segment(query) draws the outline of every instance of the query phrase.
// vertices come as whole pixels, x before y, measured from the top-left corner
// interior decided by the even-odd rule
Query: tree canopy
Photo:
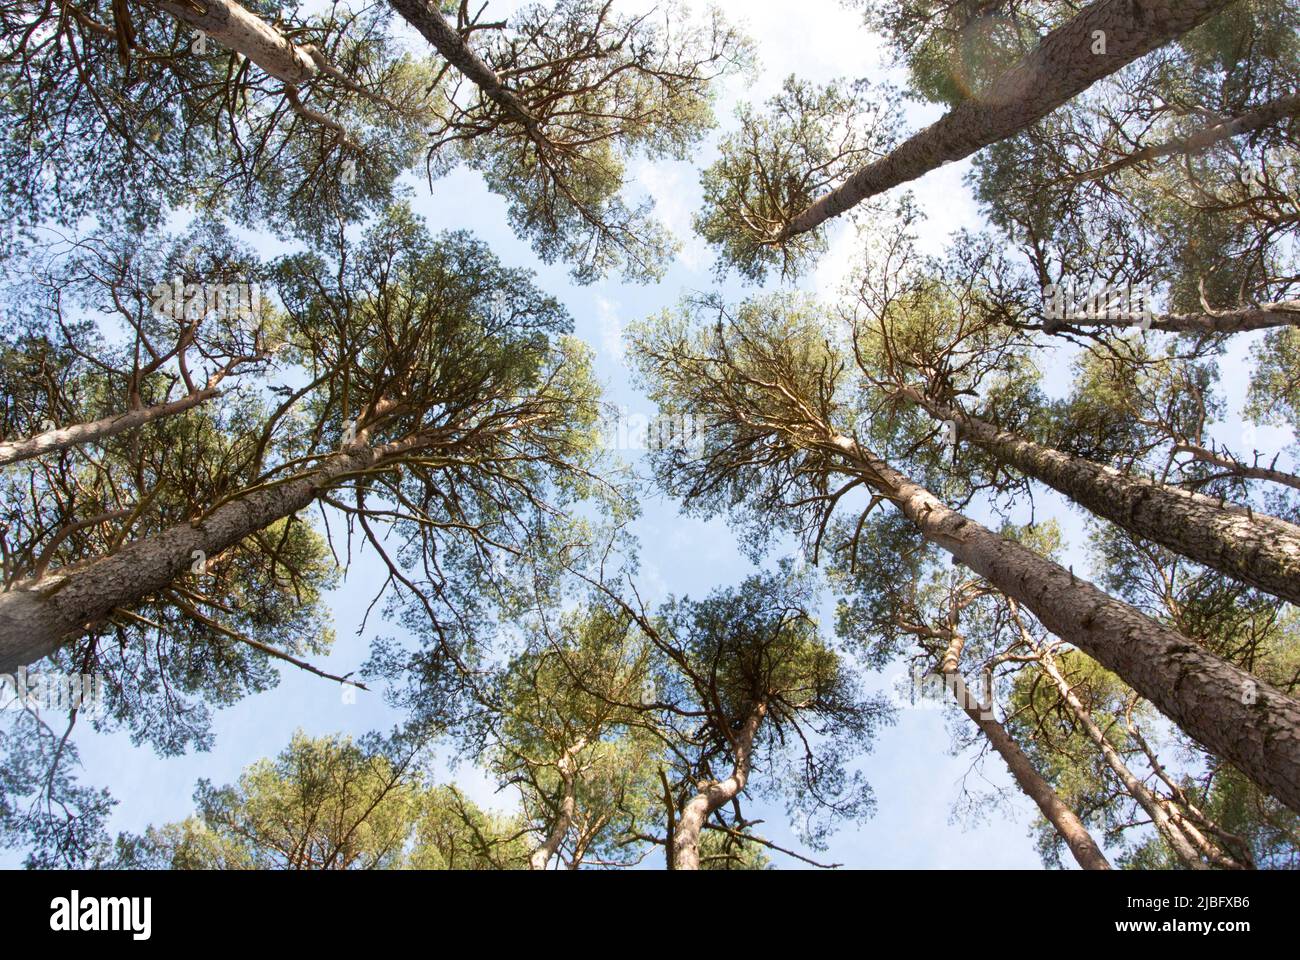
[[[875,747],[917,736],[919,763],[938,771],[946,750],[971,765],[942,798],[960,824],[991,830],[1028,813],[1027,847],[1047,868],[1245,870],[1300,867],[1300,2],[1296,0],[859,0],[846,5],[882,66],[828,77],[809,48],[766,74],[742,10],[629,0],[540,0],[510,4],[248,0],[0,0],[0,846],[28,866],[243,870],[765,869],[839,866],[895,773]],[[95,783],[80,765],[104,749],[174,757],[216,749],[242,752],[148,824],[128,783]],[[297,714],[299,682],[368,711]],[[938,738],[898,719],[920,704],[945,710]],[[935,186],[937,170],[967,162],[960,199]],[[255,718],[218,744],[218,710]],[[624,436],[629,402],[656,428]],[[957,230],[936,224],[962,202],[973,212]],[[255,722],[284,710],[296,732]]]

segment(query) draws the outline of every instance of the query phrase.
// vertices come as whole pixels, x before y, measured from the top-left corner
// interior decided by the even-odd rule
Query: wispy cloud
[[[620,317],[619,304],[605,297],[597,297],[596,302],[600,349],[606,358],[618,365],[625,366],[624,325]]]

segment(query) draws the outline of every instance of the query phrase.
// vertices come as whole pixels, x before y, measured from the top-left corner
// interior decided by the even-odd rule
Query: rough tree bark
[[[724,780],[700,783],[698,793],[683,806],[673,838],[674,868],[681,870],[698,870],[700,866],[700,836],[708,817],[715,811],[739,795],[746,785],[749,775],[755,736],[767,712],[767,704],[761,701],[753,708],[740,729],[733,734],[734,766],[731,775]]]
[[[988,90],[960,104],[937,122],[912,136],[888,155],[855,172],[846,182],[796,215],[777,238],[778,242],[808,231],[869,198],[1018,133],[1099,80],[1192,29],[1228,5],[1233,0],[1099,0],[1047,36],[1026,57],[995,80]],[[1105,53],[1093,53],[1099,37],[1104,37]]]
[[[7,673],[53,654],[64,642],[111,614],[115,608],[130,605],[169,585],[193,566],[195,551],[212,558],[259,530],[310,505],[323,492],[348,474],[364,470],[383,460],[419,446],[419,439],[408,439],[372,448],[360,441],[329,457],[311,470],[280,483],[263,487],[219,506],[195,521],[178,524],[154,535],[132,542],[115,553],[57,570],[35,579],[19,582],[0,595],[0,673]]]
[[[1061,837],[1081,867],[1090,870],[1110,870],[1111,865],[1081,820],[1034,767],[1029,759],[995,716],[990,706],[983,705],[969,690],[960,674],[959,661],[964,642],[960,634],[953,630],[950,643],[942,659],[941,672],[958,705],[974,722],[996,752],[1002,757],[1020,788],[1038,807],[1040,811]]]
[[[1153,315],[1144,328],[1168,332],[1204,335],[1227,334],[1300,325],[1300,301],[1292,300],[1211,312]],[[1053,333],[1065,328],[1127,328],[1145,326],[1141,317],[1090,317],[1085,315],[1071,314],[1058,319],[1044,320],[1043,329]]]
[[[899,391],[938,419],[957,423],[960,437],[977,444],[1000,461],[1049,486],[1134,535],[1155,542],[1208,567],[1294,603],[1300,603],[1300,528],[1280,519],[1139,476],[1126,475],[1113,468],[1046,447],[930,399],[912,387]]]
[[[1157,830],[1168,842],[1181,862],[1191,869],[1208,869],[1189,838],[1172,818],[1162,803],[1129,768],[1102,729],[1098,726],[1061,671],[1050,653],[1039,651],[1039,665],[1051,680],[1090,740],[1096,745],[1107,765],[1120,781],[1126,791],[1151,818]]]
[[[504,85],[496,74],[470,47],[463,37],[441,14],[437,4],[428,0],[389,0],[392,7],[424,36],[440,54],[488,97],[498,104],[517,120],[521,121],[532,132],[537,133],[537,121],[527,106],[514,92]]]
[[[0,443],[0,466],[22,461],[81,444],[99,441],[165,417],[186,411],[217,395],[219,391],[214,388],[206,388],[168,402],[131,410],[85,423],[49,430],[26,439]]]
[[[1206,651],[1182,635],[1108,595],[1066,569],[949,508],[933,494],[845,436],[829,434],[825,446],[841,455],[847,467],[900,509],[924,537],[1035,614],[1045,628],[1088,654],[1121,678],[1212,753],[1235,764],[1241,772],[1292,809],[1300,812],[1300,703],[1241,669]]]

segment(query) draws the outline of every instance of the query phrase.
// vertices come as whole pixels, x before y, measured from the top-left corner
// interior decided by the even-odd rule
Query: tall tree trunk
[[[1193,869],[1207,869],[1193,843],[1172,818],[1164,805],[1129,768],[1075,692],[1049,652],[1041,649],[1038,653],[1040,667],[1053,682],[1090,740],[1097,746],[1107,765],[1120,781],[1126,791],[1150,817],[1157,830],[1166,840],[1184,865]]]
[[[988,90],[965,101],[929,127],[917,133],[886,156],[855,172],[846,182],[795,216],[779,239],[786,239],[813,229],[863,201],[1013,135],[1033,124],[1098,80],[1189,31],[1232,2],[1228,0],[1098,0],[1044,38],[1024,59],[997,78]],[[1093,52],[1104,41],[1104,53]]]
[[[1047,485],[1132,534],[1157,543],[1195,561],[1293,603],[1300,603],[1300,527],[1274,517],[1142,477],[1126,475],[1115,469],[1041,445],[925,397],[912,387],[900,391],[937,418],[957,423],[961,437],[979,445],[998,460]]]
[[[546,840],[528,857],[528,870],[544,870],[564,841],[564,837],[573,821],[573,811],[576,807],[572,789],[565,785],[564,798],[560,803],[559,812],[555,814],[555,823],[551,827],[551,833],[546,835]]]
[[[1235,869],[1255,869],[1253,854],[1248,843],[1240,836],[1225,829],[1199,809],[1180,784],[1169,775],[1139,729],[1134,725],[1130,716],[1126,716],[1127,732],[1144,753],[1152,770],[1165,784],[1174,800],[1168,806],[1173,817],[1182,825],[1184,830],[1202,849],[1211,860],[1224,867]],[[1212,841],[1202,835],[1201,827],[1218,838]]]
[[[232,0],[203,0],[201,6],[167,0],[155,0],[156,6],[194,28],[202,31],[223,46],[241,54],[272,77],[295,86],[306,82],[316,76],[325,62],[315,47],[297,45],[275,27]]]
[[[702,830],[709,816],[715,811],[739,795],[746,785],[750,770],[754,740],[757,732],[767,711],[767,704],[760,701],[749,714],[740,730],[734,734],[734,768],[728,779],[701,784],[698,793],[683,806],[673,838],[675,870],[698,870],[700,866],[699,842]]]
[[[561,799],[551,828],[544,842],[535,849],[530,856],[529,865],[530,870],[544,870],[559,849],[573,822],[576,809],[575,774],[576,757],[586,744],[586,739],[579,739],[576,744],[566,749],[556,765],[561,778]]]
[[[1211,312],[1156,315],[1151,317],[1147,328],[1169,332],[1205,335],[1212,334],[1228,334],[1283,327],[1300,327],[1300,301],[1292,300]],[[1045,320],[1043,327],[1049,332],[1055,332],[1065,326],[1076,328],[1095,327],[1128,328],[1142,325],[1141,317],[1090,317],[1085,315],[1071,314],[1057,319]]]
[[[523,123],[530,132],[539,136],[536,119],[526,105],[470,47],[463,37],[441,14],[438,4],[430,0],[389,0],[391,6],[406,20],[419,31],[440,54],[486,96],[498,104],[515,119]]]
[[[850,468],[880,494],[893,502],[926,538],[1034,613],[1046,629],[1084,651],[1124,680],[1209,751],[1235,764],[1246,776],[1294,810],[1300,811],[1300,703],[1126,604],[1111,597],[1059,565],[963,516],[848,437],[831,435],[826,444],[841,455]]]
[[[371,448],[360,442],[330,456],[313,469],[285,481],[253,491],[217,507],[197,521],[177,524],[155,535],[132,542],[115,553],[57,570],[36,579],[19,582],[0,594],[0,673],[7,673],[53,654],[64,642],[111,614],[114,609],[131,605],[172,583],[191,569],[195,552],[212,558],[257,531],[310,505],[318,496],[341,478],[420,444],[410,439]]]
[[[130,410],[93,421],[50,430],[25,439],[0,443],[0,466],[33,458],[81,444],[99,441],[165,417],[186,411],[217,395],[219,391],[214,388],[206,388],[168,402]]]
[[[960,673],[959,664],[963,640],[954,628],[951,633],[951,641],[940,666],[946,683],[959,706],[977,726],[993,748],[1004,760],[1020,788],[1037,806],[1044,817],[1062,838],[1081,868],[1091,870],[1110,870],[1111,865],[1079,817],[1060,797],[1051,785],[1042,777],[1005,728],[996,718],[990,705],[982,705],[967,687]]]
[[[1131,166],[1174,155],[1188,156],[1200,153],[1218,143],[1259,129],[1300,113],[1300,94],[1292,94],[1274,99],[1234,117],[1228,118],[1183,137],[1137,150],[1109,163],[1073,177],[1074,182],[1098,180]]]

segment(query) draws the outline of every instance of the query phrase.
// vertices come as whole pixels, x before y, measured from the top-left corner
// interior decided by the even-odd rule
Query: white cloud
[[[775,0],[759,0],[742,5],[727,5],[727,12],[755,42],[760,62],[756,77],[732,77],[726,88],[727,98],[755,101],[769,97],[778,90],[785,77],[793,73],[807,80],[820,83],[839,78],[877,77],[882,75],[886,61],[882,42],[865,25],[860,11],[849,8],[839,0],[806,0],[795,9],[788,3]]]
[[[681,244],[676,261],[689,270],[700,271],[707,268],[712,259],[706,242],[693,230],[692,217],[701,204],[702,192],[698,181],[699,173],[694,164],[678,161],[649,161],[642,159],[631,167],[632,180],[655,202],[655,214]]]
[[[625,347],[623,338],[624,326],[619,314],[619,304],[604,297],[597,297],[596,302],[600,349],[607,358],[616,364],[624,366]]]

